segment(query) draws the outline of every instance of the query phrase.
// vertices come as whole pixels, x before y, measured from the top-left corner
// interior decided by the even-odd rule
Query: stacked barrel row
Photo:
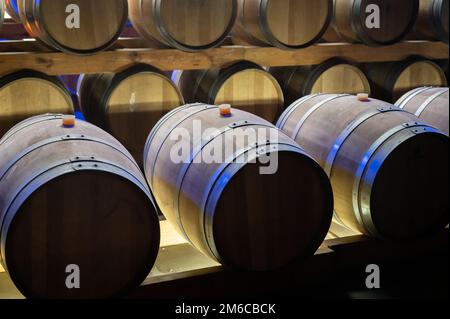
[[[150,66],[138,65],[117,74],[85,75],[78,80],[78,97],[87,119],[109,131],[121,141],[126,147],[106,133],[84,122],[63,124],[61,115],[48,115],[30,119],[7,131],[0,143],[2,156],[0,182],[6,200],[2,208],[2,262],[19,288],[28,296],[57,296],[68,297],[111,296],[141,281],[152,265],[157,252],[159,228],[156,217],[157,207],[190,242],[206,255],[228,266],[254,270],[268,270],[284,266],[313,252],[323,239],[330,223],[333,206],[336,220],[363,233],[392,240],[403,240],[432,234],[448,221],[447,179],[448,89],[433,87],[418,88],[401,96],[409,82],[400,82],[397,106],[368,97],[375,79],[368,80],[361,69],[343,60],[332,60],[318,66],[265,69],[251,63],[242,62],[222,70],[171,73],[179,87],[165,74]],[[3,123],[12,123],[20,119],[10,115],[21,109],[20,117],[50,111],[71,112],[73,105],[67,90],[57,79],[28,70],[5,77],[0,96]],[[119,260],[128,264],[128,273],[100,290],[94,289],[124,265],[120,263],[114,264],[87,289],[71,293],[63,287],[60,275],[47,279],[53,268],[28,268],[30,262],[58,268],[69,260],[75,260],[95,276],[94,264],[114,257],[116,247],[129,254]],[[427,60],[414,58],[394,65],[407,66],[400,69],[389,67],[397,78],[414,79],[445,79],[437,65]],[[171,157],[180,140],[173,139],[172,133],[181,129],[188,132],[188,138],[180,136],[191,151],[180,163]],[[255,159],[277,154],[277,174],[260,175],[262,163],[253,165]],[[225,160],[218,165],[202,162],[203,155],[223,147]],[[239,130],[249,128],[266,132],[251,140]],[[102,214],[118,218],[108,222],[102,233],[97,230]],[[196,128],[196,121],[202,124],[200,141],[188,139]],[[68,228],[71,236],[63,247],[56,241]],[[86,208],[84,198],[89,198],[96,193],[97,202]],[[27,213],[36,207],[46,207],[39,215]],[[130,211],[143,221],[138,229]],[[82,209],[82,205],[86,215],[78,213],[76,225],[72,214]],[[110,245],[110,237],[118,233],[120,240]],[[233,104],[232,111],[214,104]],[[332,92],[368,93],[364,95],[336,94]],[[147,182],[143,182],[139,166],[145,170]],[[280,133],[267,119],[276,123],[284,133]],[[217,133],[205,135],[210,128],[217,128]],[[66,193],[74,184],[79,192]],[[407,68],[418,63],[419,72]],[[422,81],[421,85],[446,85]],[[184,96],[191,104],[182,107]],[[29,243],[47,243],[37,248]],[[386,65],[380,65],[379,73],[385,72]],[[16,190],[25,196],[15,199]],[[45,202],[49,198],[59,198],[53,203]],[[55,233],[45,232],[46,227],[51,227]],[[196,99],[206,99],[204,103],[194,103]],[[285,109],[283,95],[289,99]],[[95,250],[99,260],[91,258]],[[108,185],[103,194],[101,185]],[[35,183],[25,183],[31,177]],[[273,211],[285,213],[274,216]]]
[[[231,104],[236,108],[252,113],[274,124],[286,107],[299,98],[310,94],[321,93],[366,93],[373,97],[393,103],[410,90],[423,86],[446,87],[447,81],[444,71],[437,63],[421,57],[412,57],[403,61],[397,62],[357,65],[351,62],[337,58],[326,61],[319,65],[307,66],[264,68],[251,62],[241,61],[222,69],[164,72],[148,65],[139,64],[117,73],[93,74],[59,78],[50,76],[31,70],[24,70],[0,77],[0,136],[17,123],[28,117],[46,112],[83,114],[88,121],[104,129],[116,137],[131,153],[141,166],[143,147],[148,134],[161,117],[180,105],[199,102],[216,105]]]
[[[221,45],[229,34],[235,44],[277,47],[283,49],[296,49],[308,46],[320,41],[361,43],[372,46],[389,45],[406,39],[435,40],[448,42],[448,0],[318,0],[314,1],[302,0],[217,0],[213,1],[179,0],[66,0],[59,1],[44,0],[6,0],[6,9],[13,18],[23,23],[30,36],[38,38],[47,45],[55,49],[77,54],[91,54],[111,46],[122,32],[128,16],[135,30],[148,42],[149,47],[161,48],[170,47],[188,51],[198,51]]]
[[[0,180],[1,262],[21,292],[29,297],[62,298],[92,298],[116,296],[138,285],[149,272],[155,261],[159,243],[158,208],[179,232],[202,253],[228,267],[256,271],[267,271],[293,266],[314,253],[325,237],[333,217],[339,222],[362,233],[392,241],[400,241],[434,235],[448,223],[448,136],[409,112],[440,121],[438,111],[448,112],[448,89],[423,88],[407,94],[398,103],[403,109],[363,95],[337,94],[312,94],[295,101],[280,117],[276,126],[250,113],[228,107],[197,103],[176,108],[161,119],[148,135],[143,156],[146,182],[130,153],[113,137],[93,125],[64,116],[47,114],[25,120],[6,133],[0,141]],[[83,270],[83,285],[81,289],[68,289],[67,272],[74,266]]]

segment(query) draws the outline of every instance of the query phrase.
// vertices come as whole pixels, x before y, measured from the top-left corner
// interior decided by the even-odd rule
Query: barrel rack
[[[167,298],[175,296],[182,298],[209,297],[239,297],[263,295],[289,290],[293,286],[305,286],[325,283],[335,277],[338,273],[354,268],[364,274],[367,264],[395,263],[438,255],[446,255],[448,251],[448,229],[434,237],[420,241],[397,244],[392,244],[365,237],[334,223],[327,239],[313,257],[288,270],[266,274],[252,274],[228,270],[210,260],[197,251],[178,235],[166,221],[161,221],[162,239],[159,256],[152,272],[142,286],[129,294],[129,298]],[[241,60],[247,60],[265,66],[286,66],[319,64],[330,58],[339,57],[358,63],[398,61],[412,55],[421,55],[434,60],[449,59],[449,47],[445,43],[420,41],[405,42],[390,46],[377,48],[356,44],[320,44],[296,51],[284,51],[270,47],[259,48],[255,47],[227,46],[196,53],[188,53],[170,49],[146,49],[142,39],[126,37],[119,39],[113,49],[90,56],[78,56],[50,51],[35,40],[23,39],[23,29],[8,20],[0,33],[0,40],[6,34],[13,35],[14,40],[0,41],[0,75],[23,69],[32,69],[52,75],[65,75],[85,73],[115,72],[137,63],[147,63],[165,71],[219,68]],[[0,265],[0,298],[22,298],[20,295]]]

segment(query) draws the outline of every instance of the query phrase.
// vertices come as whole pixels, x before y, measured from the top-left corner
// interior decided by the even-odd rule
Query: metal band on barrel
[[[44,140],[29,146],[20,152],[5,165],[0,169],[0,182],[7,172],[18,162],[23,158],[32,152],[38,149],[51,144],[66,141],[74,141],[76,140],[81,141],[85,141],[98,143],[109,147],[122,154],[128,159],[139,169],[133,158],[128,154],[124,152],[115,145],[100,139],[83,135],[63,135]]]
[[[314,94],[303,97],[298,100],[288,107],[282,115],[278,121],[276,125],[279,129],[283,129],[287,121],[292,114],[296,110],[302,105],[313,98],[321,95],[320,93],[318,94]]]
[[[150,133],[146,141],[143,154],[144,156],[144,164],[149,153],[149,149],[154,138],[161,127],[174,115],[184,110],[194,106],[203,105],[200,103],[196,103],[194,104],[187,104],[178,108],[174,109],[160,119]]]
[[[53,163],[51,167],[48,167],[43,170],[32,175],[24,181],[24,183],[15,191],[8,204],[1,214],[0,237],[1,241],[0,254],[0,261],[6,261],[5,246],[5,241],[6,232],[13,219],[10,212],[16,212],[23,204],[28,197],[36,191],[39,187],[60,176],[80,170],[88,170],[103,171],[120,176],[128,180],[140,188],[155,206],[155,202],[147,187],[142,184],[137,178],[122,168],[107,160],[89,157],[89,160],[82,156],[78,156],[70,159]],[[6,268],[6,262],[3,263]]]
[[[411,100],[419,94],[424,92],[433,87],[419,87],[421,88],[417,88],[407,93],[398,100],[395,105],[403,109]]]
[[[448,88],[439,91],[428,98],[418,109],[415,114],[418,117],[420,117],[427,107],[436,99],[447,92],[448,92]]]
[[[176,186],[176,194],[173,199],[175,214],[177,218],[177,222],[185,237],[189,239],[182,223],[179,208],[181,191],[184,179],[188,171],[191,166],[193,161],[203,150],[206,146],[220,136],[225,134],[228,132],[240,127],[251,126],[257,126],[271,128],[273,129],[273,127],[266,124],[260,123],[252,123],[248,121],[243,121],[241,122],[233,123],[224,127],[216,132],[212,135],[207,138],[202,140],[199,145],[194,148],[189,156],[189,159],[185,161],[179,172],[177,179]],[[204,225],[200,225],[202,229]]]
[[[161,150],[166,141],[174,130],[178,128],[183,122],[187,120],[193,116],[202,112],[207,111],[211,109],[217,108],[217,106],[210,105],[204,104],[198,104],[194,106],[203,106],[200,110],[196,109],[195,111],[191,112],[184,116],[174,124],[171,127],[168,131],[168,132],[160,142],[159,142],[155,152],[155,159],[152,164],[151,162],[152,167],[150,177],[150,181],[149,183],[151,188],[153,188],[155,167],[158,157]],[[193,106],[195,105],[191,105],[191,107]],[[169,117],[165,118],[168,119]]]
[[[416,127],[429,127],[424,124],[416,122],[407,122],[392,128],[379,137],[370,147],[363,157],[359,166],[355,174],[355,176],[352,194],[352,200],[355,216],[359,224],[367,231],[373,235],[378,236],[379,235],[373,223],[370,211],[365,210],[361,212],[360,205],[360,185],[364,175],[367,171],[368,165],[381,146],[389,139],[403,130],[412,129]],[[415,135],[421,132],[414,131]]]
[[[341,94],[337,95],[333,95],[333,96],[322,101],[310,109],[308,111],[301,119],[294,130],[292,135],[291,136],[292,139],[296,140],[296,139],[300,132],[303,126],[311,115],[316,111],[326,104],[331,101],[342,97],[351,96],[350,94]]]
[[[216,171],[215,175],[211,179],[207,187],[209,191],[207,195],[203,198],[201,207],[203,207],[204,216],[202,229],[212,254],[216,257],[219,262],[223,262],[221,259],[213,238],[213,225],[214,213],[219,199],[225,187],[234,175],[247,163],[240,164],[234,163],[237,159],[247,154],[253,150],[255,151],[254,157],[248,159],[251,160],[255,159],[262,154],[265,154],[269,152],[285,150],[296,152],[309,157],[300,147],[290,144],[280,143],[272,144],[272,142],[265,141],[265,143],[255,143],[235,153],[226,160]],[[234,165],[231,171],[227,170]],[[229,173],[224,177],[225,172]]]

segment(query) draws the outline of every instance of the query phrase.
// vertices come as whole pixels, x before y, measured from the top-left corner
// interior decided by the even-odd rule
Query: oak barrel
[[[449,158],[448,137],[428,125],[423,123],[414,115],[385,102],[373,99],[362,101],[354,95],[340,94],[317,94],[302,98],[290,106],[276,125],[292,138],[317,160],[330,177],[334,192],[336,219],[348,227],[368,235],[396,241],[408,240],[433,234],[445,227],[449,219],[449,169],[448,164]]]
[[[142,165],[142,155],[146,140],[151,130],[164,115],[173,109],[184,104],[181,94],[173,82],[159,70],[147,65],[137,65],[116,74],[110,73],[86,75],[80,78],[78,84],[78,93],[80,105],[83,113],[88,121],[106,130],[119,140],[131,153],[138,162]]]
[[[202,104],[191,104],[179,108],[165,116],[152,131],[147,141],[144,166],[147,180],[164,215],[189,241],[203,253],[227,266],[240,269],[260,271],[270,270],[286,266],[314,253],[325,237],[331,223],[333,204],[331,187],[325,174],[318,164],[294,142],[268,122],[252,114],[236,109],[232,110],[231,116],[220,116],[218,106]]]
[[[360,93],[371,93],[370,84],[363,71],[356,66],[342,59],[335,58],[327,61],[319,65],[307,66],[285,67],[278,67],[270,68],[269,72],[278,80],[284,92],[285,100],[288,105],[292,103],[301,97],[316,93],[351,93],[355,94]]]
[[[443,87],[447,86],[447,80],[444,72],[439,65],[432,61],[421,57],[414,56],[399,62],[385,62],[368,64],[364,67],[365,72],[371,83],[372,91],[374,97],[394,104],[399,98],[408,92],[418,87],[427,86]]]
[[[231,104],[236,108],[252,113],[263,118],[274,124],[281,114],[284,106],[284,98],[282,90],[276,79],[260,66],[250,62],[243,61],[232,65],[223,69],[217,69],[186,71],[176,71],[173,75],[173,79],[178,85],[187,103],[194,103],[198,102],[216,105],[224,104]]]
[[[270,45],[283,49],[296,49],[305,47],[313,44],[319,40],[327,29],[331,22],[333,10],[333,0],[317,0],[313,1],[307,0],[239,0],[238,20],[233,32],[235,44],[247,44],[263,46]]]
[[[136,163],[120,143],[102,130],[86,122],[79,121],[71,128],[62,126],[62,115],[47,114],[31,118],[12,128],[0,141],[0,190],[1,256],[0,260],[15,284],[27,298],[99,298],[114,297],[140,284],[148,274],[155,260],[159,247],[159,221],[153,199],[145,180]],[[79,289],[69,289],[78,282],[69,276],[79,274]]]
[[[216,0],[212,1],[198,0],[128,0],[129,4],[130,19],[135,29],[148,41],[150,45],[158,47],[173,47],[181,50],[190,51],[197,51],[217,46],[225,39],[235,22],[237,9],[237,0]]]
[[[25,119],[31,116],[49,112],[58,113],[73,113],[73,104],[70,94],[60,80],[56,77],[49,76],[39,72],[30,70],[23,70],[0,77],[0,137],[16,124]]]
[[[407,93],[397,101],[396,106],[414,114],[427,123],[437,128],[449,136],[449,88],[420,87]]]
[[[404,39],[412,29],[417,19],[419,7],[419,0],[335,0],[334,15],[332,26],[335,32],[344,41],[354,43],[363,43],[371,46],[390,45],[398,42]],[[328,40],[326,36],[324,40]],[[330,41],[334,42],[332,38]]]
[[[448,43],[449,39],[449,0],[420,0],[419,15],[414,29],[409,38],[419,40],[439,40]]]
[[[49,46],[58,50],[76,54],[91,54],[105,49],[111,46],[119,36],[127,20],[128,14],[127,0],[60,0],[56,1],[52,0],[23,0],[17,2],[19,11],[20,17],[28,33],[33,37],[38,38]]]

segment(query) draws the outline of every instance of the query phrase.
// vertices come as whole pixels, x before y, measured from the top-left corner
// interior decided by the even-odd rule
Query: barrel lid
[[[24,70],[7,75],[0,80],[0,99],[1,103],[0,112],[0,138],[10,128],[15,124],[21,120],[31,116],[49,112],[60,113],[73,113],[73,103],[70,94],[58,78],[49,76],[33,71]]]
[[[393,78],[392,95],[393,93],[392,100],[397,101],[402,96],[411,90],[418,87],[429,86],[438,87],[447,86],[447,82],[444,71],[436,64],[432,61],[417,57],[413,57],[399,64],[399,71],[395,73],[395,78]]]
[[[308,78],[305,84],[303,95],[307,95],[315,93],[346,93],[350,94],[363,93],[371,94],[371,89],[369,81],[363,72],[357,67],[342,59],[335,58],[327,61],[315,67],[308,77]]]
[[[109,46],[120,34],[128,16],[128,11],[127,2],[123,0],[63,0],[59,1],[47,0],[42,0],[34,4],[39,6],[35,17],[41,24],[41,31],[48,35],[48,39],[53,45],[53,41],[59,49],[72,51],[76,53],[87,53],[103,49]]]
[[[419,0],[355,0],[353,3],[351,19],[352,28],[356,32],[363,42],[372,45],[384,45],[393,44],[403,39],[409,32],[416,21],[419,7]],[[376,23],[379,16],[379,24]]]
[[[272,44],[278,46],[280,43],[282,47],[291,48],[297,48],[309,45],[319,39],[325,32],[329,25],[332,16],[333,2],[330,0],[317,0],[313,1],[307,0],[266,0],[261,2],[261,6],[260,10],[263,17],[261,23],[265,34]]]
[[[276,122],[279,115],[284,104],[284,96],[281,87],[274,77],[259,66],[253,63],[246,61],[241,61],[221,71],[214,83],[210,93],[210,99],[208,103],[217,105],[226,104],[231,104],[235,108],[243,110],[257,115],[272,123]]]
[[[146,277],[152,268],[158,251],[160,234],[159,223],[154,207],[144,192],[129,180],[107,171],[107,167],[100,163],[80,162],[81,169],[57,176],[58,172],[49,171],[43,174],[42,185],[31,193],[15,214],[7,230],[2,233],[2,248],[5,264],[14,283],[25,296],[31,298],[53,298],[62,299],[106,298],[113,297],[139,285]],[[77,289],[70,289],[76,282],[77,271],[80,284]],[[56,173],[47,182],[44,178],[52,173]],[[96,200],[86,201],[94,193]]]
[[[139,162],[142,157],[142,150],[149,132],[157,123],[162,116],[184,103],[183,97],[178,89],[173,82],[160,71],[150,66],[144,65],[137,65],[118,74],[114,77],[110,86],[105,94],[105,98],[102,102],[102,106],[105,108],[105,127],[126,146]]]
[[[194,49],[199,49],[214,46],[226,36],[234,24],[236,16],[237,8],[236,0],[221,0],[207,1],[185,0],[162,0],[154,1],[156,12],[155,16],[158,29],[166,38],[171,40],[171,45],[177,47],[182,46]]]
[[[415,135],[400,144],[394,137],[391,142],[395,147],[381,164],[374,161],[374,167],[378,168],[370,195],[370,207],[373,222],[380,236],[393,240],[403,240],[431,235],[444,228],[448,221],[449,202],[448,198],[449,184],[449,166],[448,137],[438,133],[425,133]],[[383,146],[378,152],[383,153]]]
[[[214,244],[220,259],[224,264],[241,269],[263,271],[277,269],[291,264],[313,254],[321,244],[329,228],[333,209],[333,199],[331,187],[328,178],[318,164],[307,155],[290,151],[281,151],[272,153],[272,164],[276,163],[278,167],[276,174],[261,174],[260,164],[251,163],[244,166],[233,176],[229,170],[218,184],[225,187],[220,196],[213,194],[219,197],[216,207],[212,224]]]

